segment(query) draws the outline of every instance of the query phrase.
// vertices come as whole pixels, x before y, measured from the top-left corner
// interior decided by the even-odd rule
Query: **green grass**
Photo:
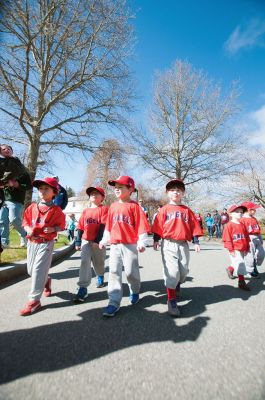
[[[12,229],[10,232],[10,246],[8,249],[4,249],[0,256],[1,264],[10,263],[17,261],[26,259],[26,252],[27,252],[26,248],[21,248],[20,245],[20,237],[17,232],[16,230]],[[58,240],[59,241],[55,242],[54,248],[57,249],[69,244],[69,242],[66,236],[58,234]]]

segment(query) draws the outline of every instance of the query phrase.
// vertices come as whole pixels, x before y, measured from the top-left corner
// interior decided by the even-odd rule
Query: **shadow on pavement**
[[[93,293],[87,303],[88,310],[78,314],[78,305],[72,307],[76,314],[80,316],[80,320],[68,321],[46,325],[29,329],[25,329],[2,333],[0,337],[1,349],[0,355],[1,371],[0,383],[5,383],[34,373],[55,371],[91,361],[108,354],[134,346],[148,343],[168,341],[175,343],[190,341],[196,341],[209,321],[208,317],[198,316],[207,310],[207,305],[227,301],[233,298],[240,298],[244,301],[264,289],[263,283],[265,278],[265,274],[261,274],[261,279],[254,284],[251,292],[244,292],[229,285],[221,285],[213,287],[206,287],[182,288],[180,301],[181,325],[175,320],[169,317],[166,312],[166,298],[164,286],[162,280],[142,282],[142,297],[140,302],[134,306],[123,306],[124,300],[120,311],[114,318],[102,318],[102,308],[89,309],[92,302],[107,299],[106,290]],[[53,308],[64,307],[69,305],[71,293],[63,292],[53,294],[67,300],[61,304],[56,303],[43,307],[42,313],[46,313],[48,318]],[[149,308],[162,303],[165,312],[161,313]],[[181,301],[191,300],[186,304],[181,305]],[[185,318],[193,318],[185,323]],[[155,294],[143,294],[150,291]],[[33,318],[38,315],[33,316],[26,318]]]

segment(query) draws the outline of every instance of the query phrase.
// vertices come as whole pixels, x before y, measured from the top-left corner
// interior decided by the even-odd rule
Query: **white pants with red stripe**
[[[127,280],[130,292],[131,293],[139,293],[140,289],[140,277],[137,246],[136,244],[120,244],[111,244],[110,248],[109,263],[109,273],[108,288],[109,304],[119,307],[123,295],[122,284],[122,269],[124,265],[124,270]]]
[[[262,239],[257,235],[250,235],[250,250],[245,257],[245,261],[246,267],[248,273],[252,273],[254,269],[254,262],[256,262],[256,265],[259,266],[263,263],[265,256],[265,252],[263,246]]]
[[[190,258],[189,247],[188,243],[185,241],[178,241],[167,239],[162,239],[161,250],[163,265],[163,271],[165,286],[170,289],[174,289],[180,281],[181,284],[184,282],[189,271],[188,267]]]
[[[79,287],[85,287],[89,286],[91,282],[92,276],[91,263],[92,261],[95,272],[97,276],[104,276],[105,264],[106,250],[105,248],[101,250],[97,247],[93,247],[93,242],[85,240],[82,240],[81,253],[81,262],[79,274],[79,282],[77,283]]]
[[[28,273],[31,277],[31,289],[28,298],[31,300],[39,300],[43,292],[48,276],[48,272],[51,265],[54,244],[54,240],[43,243],[34,243],[29,241],[27,247],[27,269]]]

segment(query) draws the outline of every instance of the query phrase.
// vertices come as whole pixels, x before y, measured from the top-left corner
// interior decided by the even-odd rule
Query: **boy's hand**
[[[200,245],[198,244],[194,244],[194,248],[195,252],[200,252]]]
[[[81,246],[75,246],[75,250],[78,251],[82,250],[81,249]]]
[[[56,232],[55,228],[53,227],[44,227],[43,230],[44,233],[52,233]]]
[[[102,250],[105,246],[102,244],[100,242],[98,246],[100,250],[101,249]]]
[[[24,228],[26,231],[29,237],[30,236],[33,234],[33,228],[28,226],[24,227]]]
[[[137,250],[141,253],[145,251],[145,247],[144,246],[140,246],[138,247],[137,245]]]
[[[155,250],[159,250],[159,242],[154,242],[153,245],[153,249]]]

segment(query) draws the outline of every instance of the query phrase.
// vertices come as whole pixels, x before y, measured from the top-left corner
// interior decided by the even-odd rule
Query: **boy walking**
[[[166,191],[170,202],[161,208],[154,221],[152,228],[154,235],[154,249],[157,250],[160,238],[162,238],[161,250],[162,256],[164,280],[167,291],[168,300],[167,302],[169,315],[173,317],[178,317],[180,312],[177,306],[177,295],[180,289],[180,284],[184,282],[189,271],[188,267],[190,259],[188,241],[194,240],[194,248],[196,252],[200,251],[198,236],[203,236],[203,232],[197,219],[191,209],[180,203],[185,192],[185,183],[180,179],[174,179],[166,184]]]
[[[227,267],[227,274],[230,279],[235,279],[234,272],[236,272],[238,277],[238,287],[243,290],[250,291],[250,289],[247,285],[244,279],[244,275],[246,274],[246,269],[245,262],[244,258],[249,250],[249,241],[250,243],[249,235],[244,225],[240,221],[243,213],[247,210],[245,206],[239,205],[233,205],[227,210],[230,216],[230,220],[225,226],[223,233],[223,237],[224,246],[229,252],[231,262],[231,266]]]
[[[244,224],[249,234],[250,240],[250,250],[245,257],[245,261],[247,273],[247,278],[259,278],[259,273],[257,267],[262,265],[265,256],[265,252],[263,246],[263,240],[261,235],[260,228],[259,224],[257,220],[254,216],[257,210],[260,206],[252,202],[244,202],[240,205],[246,207],[246,211],[244,212],[243,216],[239,221]]]
[[[130,292],[130,303],[135,304],[139,301],[140,283],[140,276],[138,258],[138,251],[143,252],[145,248],[149,226],[144,212],[138,204],[130,199],[131,194],[135,191],[135,182],[130,176],[121,176],[114,180],[110,180],[108,184],[115,187],[114,191],[118,201],[112,204],[110,207],[105,230],[103,238],[99,245],[100,249],[110,242],[109,274],[108,291],[109,301],[108,306],[104,309],[103,316],[112,317],[118,312],[122,298],[123,293],[122,288],[122,266],[124,268]]]
[[[40,298],[43,292],[46,297],[51,296],[51,279],[48,274],[52,259],[52,255],[54,244],[54,239],[57,235],[58,231],[64,230],[65,226],[65,216],[60,207],[53,204],[53,199],[58,192],[58,186],[57,181],[53,178],[47,177],[42,180],[35,180],[32,185],[38,188],[38,192],[40,199],[40,203],[33,203],[25,210],[23,222],[24,229],[27,233],[28,244],[27,249],[27,266],[28,274],[32,277],[31,284],[31,289],[29,295],[29,300],[25,306],[20,312],[20,315],[25,316],[32,314],[41,308]]]
[[[105,197],[105,193],[103,188],[97,186],[87,188],[86,192],[90,199],[90,207],[83,210],[77,226],[78,231],[75,243],[76,250],[81,250],[81,262],[79,274],[78,289],[76,296],[74,298],[74,303],[82,303],[88,295],[87,288],[91,284],[92,274],[91,263],[92,261],[97,277],[97,287],[100,288],[104,286],[104,275],[106,251],[105,249],[99,249],[98,243],[102,238],[108,213],[108,208],[104,205],[102,203]],[[81,238],[82,240],[82,246],[81,243]]]

